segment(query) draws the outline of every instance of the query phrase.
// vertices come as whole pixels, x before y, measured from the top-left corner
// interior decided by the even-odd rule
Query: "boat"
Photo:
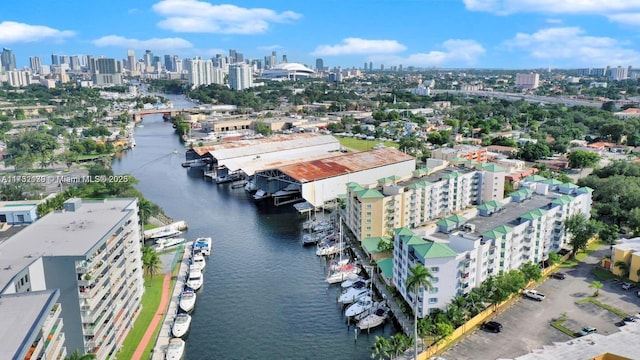
[[[169,343],[166,354],[166,360],[181,360],[184,355],[185,341],[179,338],[170,338]]]
[[[368,314],[368,315],[358,321],[357,326],[360,330],[368,330],[375,327],[382,325],[386,320],[388,316],[389,312],[389,308],[383,303],[379,303],[378,305],[373,307]]]
[[[206,262],[203,254],[199,252],[195,252],[193,255],[192,262],[193,265],[198,267],[201,271],[205,269],[206,265]]]
[[[271,195],[267,192],[259,188],[253,196],[254,200],[259,201],[267,198]]]
[[[345,316],[349,317],[353,317],[362,313],[370,309],[374,306],[374,302],[371,296],[364,296],[357,301],[346,308],[345,312]]]
[[[241,175],[237,173],[232,173],[228,174],[218,175],[215,180],[217,184],[232,182],[241,179]]]
[[[338,254],[344,250],[344,244],[340,242],[333,242],[329,243],[323,243],[319,244],[315,254],[318,256],[326,256]]]
[[[152,239],[156,239],[168,237],[173,237],[182,234],[182,231],[179,230],[173,227],[168,227],[166,228],[156,232],[154,232],[148,235],[148,238]]]
[[[194,309],[196,300],[196,296],[195,292],[191,289],[184,289],[181,294],[180,296],[179,303],[179,308],[183,311],[188,313],[192,311]]]
[[[367,286],[368,283],[369,282],[362,277],[357,275],[351,275],[349,278],[341,283],[341,287],[344,289],[352,287],[356,287],[356,286],[361,288]]]
[[[257,191],[258,190],[254,180],[249,180],[244,186],[245,191],[252,193]]]
[[[172,335],[177,338],[180,338],[186,335],[189,329],[191,322],[191,315],[184,313],[178,313],[173,323],[172,330]]]
[[[350,304],[365,296],[372,296],[372,291],[368,288],[364,288],[358,289],[353,287],[347,289],[342,292],[337,301],[342,304]]]
[[[318,232],[313,232],[307,233],[303,235],[302,240],[304,246],[312,245],[316,245],[317,244],[322,240],[326,238],[331,234],[325,231],[320,231]]]
[[[361,271],[360,267],[354,264],[348,264],[339,269],[332,272],[327,276],[326,280],[329,284],[333,284],[344,281],[355,274],[357,274]]]
[[[203,283],[203,275],[201,269],[196,265],[191,265],[189,269],[189,274],[186,282],[186,286],[195,291],[199,290],[202,287]]]
[[[175,238],[171,237],[169,238],[160,238],[156,240],[156,248],[155,246],[156,251],[161,251],[183,243],[186,240],[183,238]]]
[[[333,229],[333,226],[331,222],[325,221],[320,221],[318,222],[317,222],[312,225],[312,229],[314,232],[321,231],[325,231]]]
[[[196,250],[199,249],[202,254],[208,257],[211,253],[212,247],[212,238],[210,237],[200,237],[195,240],[193,247],[195,251]]]
[[[281,197],[293,195],[300,193],[300,190],[297,184],[291,183],[284,188],[278,191],[273,194],[274,197]]]

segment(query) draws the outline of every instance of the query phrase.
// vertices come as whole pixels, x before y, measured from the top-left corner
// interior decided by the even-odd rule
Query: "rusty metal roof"
[[[297,163],[280,167],[277,169],[285,174],[303,183],[360,171],[407,161],[416,159],[413,156],[407,155],[396,149],[392,147],[357,153],[345,154],[340,156]]]

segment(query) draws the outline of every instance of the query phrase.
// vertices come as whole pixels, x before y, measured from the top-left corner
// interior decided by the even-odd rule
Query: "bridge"
[[[579,99],[567,97],[556,97],[532,95],[489,91],[474,91],[452,90],[432,90],[431,93],[434,94],[450,93],[456,95],[462,95],[478,97],[484,97],[501,99],[513,101],[518,100],[522,100],[533,103],[552,104],[556,103],[563,104],[567,106],[588,106],[601,108],[603,103],[602,101],[589,100],[585,99]]]
[[[206,106],[200,106],[188,108],[165,108],[143,109],[132,112],[133,119],[137,122],[141,121],[143,116],[147,115],[156,114],[164,114],[174,116],[185,113],[194,114],[210,114],[218,112],[228,112],[237,110],[237,105],[208,105]]]

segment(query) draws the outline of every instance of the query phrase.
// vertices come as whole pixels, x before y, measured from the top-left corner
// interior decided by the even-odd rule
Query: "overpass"
[[[431,94],[439,94],[450,93],[456,95],[502,99],[511,101],[522,100],[532,103],[553,104],[563,104],[567,106],[588,106],[600,108],[602,107],[603,102],[599,101],[582,99],[578,99],[566,97],[556,97],[532,95],[513,93],[486,91],[474,91],[452,90],[431,90]]]
[[[237,110],[237,106],[233,105],[214,105],[210,106],[200,106],[188,108],[165,108],[143,109],[132,112],[132,116],[133,120],[137,122],[141,121],[143,116],[147,115],[156,114],[164,114],[174,116],[185,113],[192,114],[210,114],[218,112],[224,112],[233,111]]]

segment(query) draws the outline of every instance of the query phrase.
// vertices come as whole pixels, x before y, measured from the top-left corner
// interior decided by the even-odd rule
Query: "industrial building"
[[[0,244],[0,316],[4,321],[13,317],[3,315],[16,312],[33,326],[14,326],[15,322],[8,321],[0,340],[0,349],[15,359],[41,359],[41,353],[48,359],[59,359],[75,351],[94,354],[98,360],[112,358],[132,326],[140,310],[141,298],[144,291],[141,258],[141,241],[138,219],[137,198],[89,201],[73,198],[64,203],[63,210],[50,213],[25,228]]]

